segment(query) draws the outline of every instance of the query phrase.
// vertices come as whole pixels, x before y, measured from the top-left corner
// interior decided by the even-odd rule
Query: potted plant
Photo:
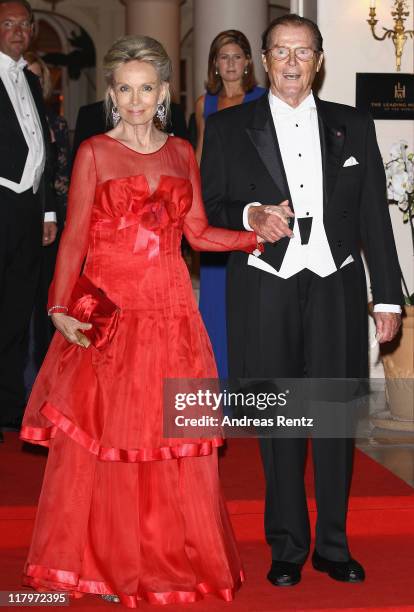
[[[386,392],[390,413],[386,419],[375,419],[374,423],[379,427],[404,431],[414,431],[414,293],[410,294],[405,280],[401,271],[401,277],[405,300],[401,331],[393,341],[381,346],[381,355],[386,379]],[[387,182],[388,198],[390,203],[398,206],[402,213],[404,223],[408,223],[410,227],[414,257],[414,153],[408,150],[408,143],[402,140],[393,145],[390,152],[390,160],[385,163]]]

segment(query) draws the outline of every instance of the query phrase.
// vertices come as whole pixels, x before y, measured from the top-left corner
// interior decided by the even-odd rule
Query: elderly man
[[[25,402],[25,393],[23,377],[25,346],[24,340],[33,306],[42,245],[49,245],[55,240],[56,228],[53,198],[49,182],[45,178],[46,151],[50,137],[43,106],[42,95],[38,78],[26,69],[26,63],[21,57],[28,48],[33,32],[33,16],[30,4],[24,0],[11,2],[0,0],[0,101],[2,111],[0,117],[0,318],[2,322],[0,330],[0,426],[18,428]]]
[[[232,254],[228,270],[229,360],[231,376],[250,378],[346,378],[367,376],[367,297],[364,270],[360,255],[360,240],[367,254],[375,306],[374,314],[379,342],[391,341],[399,328],[402,297],[398,263],[385,195],[385,178],[372,118],[350,107],[319,100],[312,92],[312,83],[323,62],[322,36],[316,24],[295,14],[275,19],[263,34],[262,59],[270,81],[269,94],[254,102],[220,112],[207,121],[201,169],[206,210],[211,224],[234,229],[251,229],[267,241],[264,253],[250,256],[240,253]],[[268,578],[276,586],[292,586],[301,580],[301,569],[309,553],[310,532],[304,484],[304,469],[307,439],[261,439],[261,450],[266,480],[265,533],[273,555]],[[312,566],[337,580],[357,583],[364,579],[364,569],[350,554],[346,533],[347,504],[352,471],[353,439],[312,439],[318,517]]]

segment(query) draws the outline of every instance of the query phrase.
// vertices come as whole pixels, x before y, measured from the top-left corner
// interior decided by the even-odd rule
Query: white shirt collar
[[[291,106],[275,95],[269,89],[269,101],[272,112],[275,112],[279,114],[294,114],[310,109],[316,109],[316,104],[314,96],[312,92],[296,107]]]
[[[23,70],[27,63],[22,57],[16,61],[6,54],[0,51],[0,68],[4,68],[2,69],[9,71]]]

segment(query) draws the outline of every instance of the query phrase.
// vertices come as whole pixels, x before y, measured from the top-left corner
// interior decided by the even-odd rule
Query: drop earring
[[[117,107],[113,105],[112,109],[111,114],[112,112],[112,119],[114,127],[119,123],[121,117]]]
[[[166,123],[166,109],[164,104],[160,103],[157,107],[156,117],[157,117],[163,127],[165,127]]]

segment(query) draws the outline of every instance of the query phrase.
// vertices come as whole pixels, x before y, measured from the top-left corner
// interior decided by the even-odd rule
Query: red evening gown
[[[104,134],[84,142],[77,155],[70,188],[68,217],[58,256],[57,267],[49,298],[50,305],[66,305],[81,271],[122,309],[119,324],[112,342],[102,351],[69,344],[60,333],[56,333],[31,395],[23,423],[21,439],[50,447],[32,542],[24,572],[24,583],[40,590],[68,590],[75,596],[81,593],[116,594],[127,607],[136,607],[140,598],[156,604],[193,602],[210,592],[230,601],[242,578],[241,564],[218,480],[217,449],[223,439],[163,439],[162,420],[163,378],[214,378],[217,374],[211,347],[194,299],[191,283],[180,249],[182,232],[194,249],[215,251],[230,250],[254,251],[256,239],[252,234],[208,227],[202,202],[198,169],[189,143],[171,136],[161,148],[152,154],[140,154]]]

